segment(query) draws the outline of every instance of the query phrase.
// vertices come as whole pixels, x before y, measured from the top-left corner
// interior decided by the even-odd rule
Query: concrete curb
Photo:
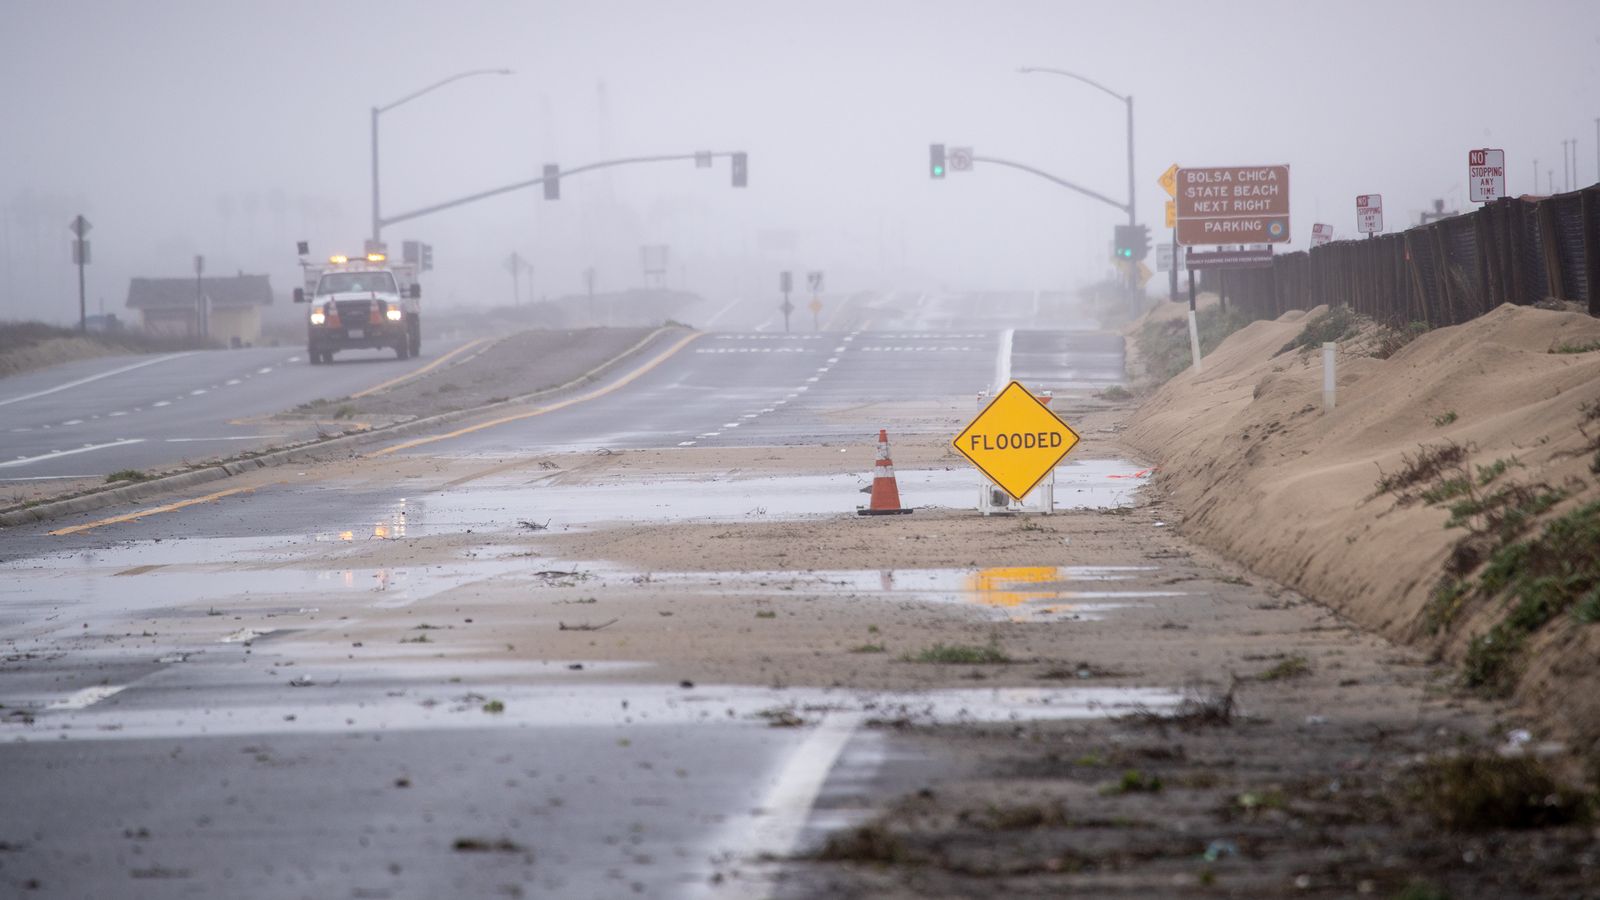
[[[224,462],[147,481],[0,513],[0,528],[8,528],[133,502],[160,494],[205,484],[264,468],[323,457],[328,454],[384,440],[421,433],[493,410],[529,402],[590,383],[644,351],[664,335],[684,330],[676,326],[662,326],[623,352],[561,385],[493,403],[375,428],[358,433],[325,439],[269,452],[258,456]]]

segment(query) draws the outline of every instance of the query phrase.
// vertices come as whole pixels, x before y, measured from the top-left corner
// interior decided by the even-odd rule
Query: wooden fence
[[[1579,191],[1542,198],[1505,198],[1465,214],[1370,239],[1333,242],[1314,249],[1279,256],[1271,267],[1227,271],[1221,281],[1227,299],[1256,318],[1273,318],[1291,309],[1307,309],[1321,304],[1346,305],[1387,324],[1422,322],[1434,327],[1456,324],[1484,313],[1502,303],[1529,305],[1551,297],[1585,304],[1589,313],[1600,317],[1600,184]]]

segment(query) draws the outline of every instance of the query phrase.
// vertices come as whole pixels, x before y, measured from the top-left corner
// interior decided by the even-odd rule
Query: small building
[[[273,296],[268,276],[239,274],[231,277],[177,278],[134,278],[131,282],[126,306],[139,312],[141,326],[147,333],[178,336],[196,336],[207,330],[211,339],[233,346],[248,346],[258,342],[261,334],[261,308],[272,304]],[[199,297],[204,297],[209,317],[209,328],[203,330],[199,316]]]

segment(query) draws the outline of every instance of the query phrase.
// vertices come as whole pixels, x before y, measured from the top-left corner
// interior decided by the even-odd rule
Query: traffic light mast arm
[[[1109,205],[1126,213],[1131,212],[1129,206],[1092,190],[1085,188],[1025,164],[1002,159],[974,155],[972,159],[974,163],[981,162],[1013,168],[1032,174]]]
[[[515,191],[542,185],[547,181],[547,177],[540,177],[480,192],[456,199],[380,219],[379,224],[384,227]],[[560,171],[556,178],[562,178],[590,171],[612,167],[635,164],[674,161],[695,160],[697,153],[630,157],[591,163]],[[735,156],[735,151],[710,153],[713,158]]]

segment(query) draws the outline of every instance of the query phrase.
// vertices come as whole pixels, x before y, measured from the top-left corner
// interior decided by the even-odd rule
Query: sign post
[[[90,260],[90,244],[85,238],[93,226],[81,213],[68,225],[75,236],[72,247],[72,260],[78,270],[78,279],[80,314],[79,332],[86,332],[86,291],[85,268]]]
[[[1471,203],[1488,203],[1506,196],[1505,183],[1505,155],[1503,149],[1485,149],[1469,150],[1468,173]]]
[[[1383,231],[1383,206],[1381,194],[1357,195],[1356,200],[1357,232],[1368,234],[1369,240],[1374,233]]]
[[[1017,381],[1011,381],[952,442],[953,447],[1018,503],[1047,477],[1080,440],[1077,434],[1030,391]]]
[[[1311,241],[1311,247],[1315,248],[1330,242],[1333,238],[1334,231],[1333,226],[1326,224],[1318,223],[1313,225]]]
[[[789,296],[792,290],[793,284],[792,273],[788,270],[780,272],[780,290],[783,295],[783,301],[779,308],[783,312],[785,323],[785,333],[790,332],[790,316],[795,307],[790,301]]]
[[[209,337],[208,315],[203,288],[203,274],[205,266],[204,255],[196,255],[194,259],[194,267],[196,278],[196,328],[198,336],[203,339]]]
[[[823,305],[819,295],[823,287],[824,272],[820,271],[809,271],[807,275],[808,286],[813,296],[808,307],[813,314],[814,322],[814,331],[820,331],[820,315]]]
[[[1169,199],[1165,204],[1165,226],[1171,230],[1170,245],[1168,249],[1169,266],[1161,271],[1169,271],[1169,301],[1178,300],[1178,280],[1176,268],[1171,264],[1177,255],[1176,210],[1176,199],[1178,165],[1174,163],[1158,177],[1158,184],[1167,194]]]

